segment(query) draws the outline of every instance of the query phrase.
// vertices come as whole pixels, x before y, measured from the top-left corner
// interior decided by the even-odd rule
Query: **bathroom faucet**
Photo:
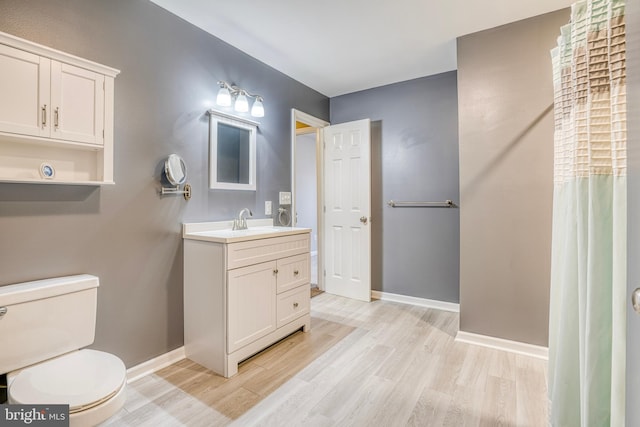
[[[248,228],[246,220],[247,219],[243,217],[243,215],[248,214],[249,218],[253,216],[251,209],[245,208],[240,211],[240,212],[237,219],[234,219],[233,228],[233,230],[244,230]]]

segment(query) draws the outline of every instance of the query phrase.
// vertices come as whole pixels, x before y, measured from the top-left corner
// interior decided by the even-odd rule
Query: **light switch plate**
[[[272,201],[265,201],[265,215],[272,215]]]
[[[291,205],[291,192],[279,192],[279,204],[282,205]]]

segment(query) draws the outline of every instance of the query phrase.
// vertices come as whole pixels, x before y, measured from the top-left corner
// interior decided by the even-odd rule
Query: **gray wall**
[[[99,276],[97,334],[94,347],[118,354],[129,367],[178,347],[183,344],[182,273],[181,222],[229,219],[245,206],[264,217],[264,200],[273,200],[276,211],[279,190],[290,191],[290,108],[295,108],[328,120],[329,99],[237,50],[145,0],[1,0],[0,5],[0,30],[122,70],[115,83],[115,186],[85,187],[0,184],[0,285],[71,274],[88,273]],[[266,112],[258,133],[257,192],[212,191],[208,189],[208,120],[204,113],[217,94],[216,80],[227,80],[264,97]],[[188,203],[181,197],[158,197],[162,160],[173,151],[184,157],[195,195]]]
[[[549,52],[556,42],[560,27],[568,22],[569,13],[567,9],[470,35],[458,39],[458,77],[460,146],[460,301],[461,307],[460,330],[545,346],[548,342],[548,318],[553,172],[553,96],[552,71]]]
[[[449,72],[332,98],[330,102],[332,124],[367,118],[372,119],[372,288],[379,291],[450,302],[459,302],[459,210],[431,208],[391,208],[385,205],[388,200],[431,201],[458,200],[458,132],[456,72]]]

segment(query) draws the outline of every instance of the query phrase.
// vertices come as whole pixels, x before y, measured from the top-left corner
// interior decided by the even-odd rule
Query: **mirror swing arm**
[[[181,194],[184,196],[185,200],[189,200],[191,198],[192,194],[191,189],[191,185],[189,184],[185,184],[182,191],[179,186],[173,187],[162,187],[160,191],[160,194],[164,196],[165,195],[176,194],[180,195]]]

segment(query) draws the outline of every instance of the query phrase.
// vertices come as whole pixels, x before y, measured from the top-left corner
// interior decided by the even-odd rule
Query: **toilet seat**
[[[88,410],[102,404],[115,396],[122,391],[126,382],[126,369],[122,361],[117,357],[111,354],[94,350],[85,349],[67,354],[26,368],[20,371],[9,382],[9,401],[18,404],[69,404],[70,414]]]

